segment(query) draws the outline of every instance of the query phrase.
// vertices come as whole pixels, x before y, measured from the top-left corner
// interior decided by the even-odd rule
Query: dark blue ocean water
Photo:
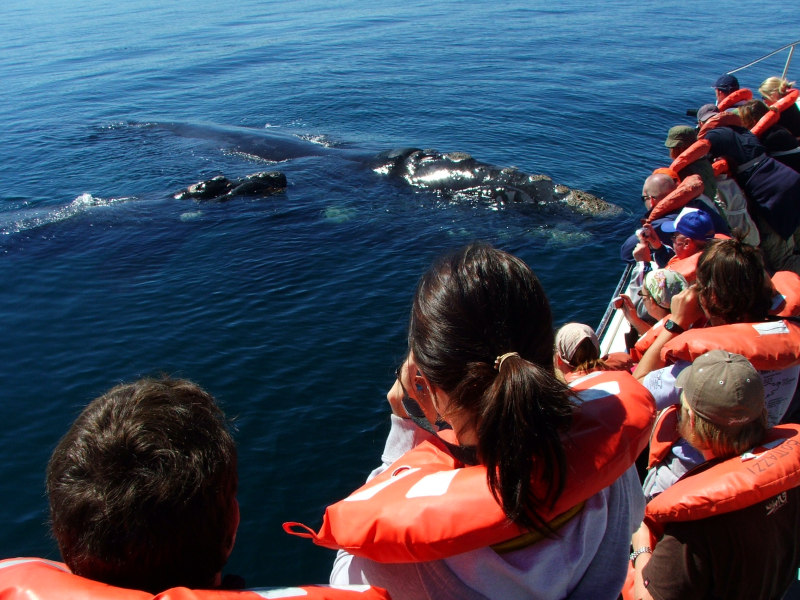
[[[800,37],[800,18],[791,3],[739,2],[726,8],[715,2],[579,2],[377,1],[211,2],[5,0],[0,11],[6,26],[0,41],[0,160],[4,174],[0,196],[0,321],[4,340],[0,350],[0,556],[58,556],[48,533],[43,473],[50,451],[83,405],[115,383],[162,372],[193,378],[215,394],[237,421],[240,452],[242,526],[229,568],[255,585],[325,581],[333,553],[282,533],[285,519],[318,525],[323,507],[357,486],[378,460],[388,422],[384,395],[404,349],[407,314],[414,283],[435,255],[479,238],[521,255],[539,274],[551,296],[558,322],[577,319],[596,325],[620,273],[616,247],[636,223],[641,182],[651,169],[669,164],[663,140],[669,126],[689,122],[684,112],[714,99],[710,85],[719,75]],[[556,181],[592,192],[626,208],[624,216],[610,220],[554,219],[528,207],[449,201],[406,187],[335,157],[304,157],[277,164],[225,150],[222,144],[129,124],[155,121],[200,122],[282,130],[335,147],[382,150],[406,145],[469,152],[481,161],[551,175]],[[177,189],[218,174],[234,177],[269,168],[282,170],[290,182],[285,195],[204,205],[170,198]],[[742,84],[754,87],[783,67],[784,54],[741,74]]]

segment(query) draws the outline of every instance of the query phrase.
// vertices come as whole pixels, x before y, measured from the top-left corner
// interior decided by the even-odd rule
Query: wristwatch
[[[635,563],[636,558],[641,554],[647,553],[652,554],[652,549],[647,546],[643,546],[636,550],[630,554],[630,560],[632,564]]]
[[[664,328],[668,331],[673,333],[680,334],[686,330],[669,318],[664,324]]]

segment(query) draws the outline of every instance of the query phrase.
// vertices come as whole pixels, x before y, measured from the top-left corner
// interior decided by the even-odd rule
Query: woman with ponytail
[[[554,335],[550,305],[537,277],[521,259],[486,245],[475,244],[440,260],[421,278],[413,301],[409,330],[409,352],[387,397],[392,410],[392,426],[383,455],[383,465],[371,474],[370,480],[385,471],[402,476],[410,470],[411,451],[425,440],[450,455],[458,471],[473,462],[485,470],[483,478],[510,526],[524,533],[504,543],[463,551],[454,540],[452,554],[436,560],[397,559],[358,551],[353,543],[340,544],[360,556],[339,550],[330,583],[368,583],[385,587],[395,599],[501,598],[507,600],[535,598],[617,599],[627,570],[630,534],[636,530],[643,514],[644,501],[635,469],[630,468],[638,448],[616,473],[567,511],[551,510],[576,487],[592,488],[588,478],[574,479],[575,462],[592,463],[593,442],[577,461],[570,441],[577,438],[582,415],[580,395],[557,378],[553,367]],[[597,373],[614,379],[623,392],[632,380],[627,372]],[[478,521],[483,511],[474,509],[459,521]],[[431,556],[411,543],[415,556]],[[358,491],[341,504],[355,505]],[[644,445],[650,428],[642,426]],[[425,520],[422,510],[411,519]],[[626,429],[606,423],[608,430]]]
[[[769,77],[763,82],[759,88],[759,92],[766,103],[770,106],[777,104],[780,106],[780,100],[796,90],[794,87],[795,82],[789,82],[787,79],[779,77]],[[796,103],[795,99],[781,107],[779,124],[789,130],[796,137],[800,139],[800,110]]]

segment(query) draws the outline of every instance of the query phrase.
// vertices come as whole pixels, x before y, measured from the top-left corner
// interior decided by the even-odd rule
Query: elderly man
[[[636,234],[629,237],[621,246],[621,259],[626,262],[651,260],[650,255],[651,250],[657,263],[665,265],[671,256],[670,252],[667,247],[670,242],[670,234],[662,234],[658,226],[664,222],[674,220],[678,214],[676,210],[673,214],[669,214],[646,225]],[[676,181],[668,175],[661,173],[656,173],[647,177],[642,187],[642,200],[646,213],[648,217],[653,208],[676,189],[677,185]]]
[[[672,233],[672,247],[675,254],[668,262],[666,268],[679,273],[684,276],[689,284],[694,283],[697,264],[700,254],[710,240],[714,239],[715,231],[713,222],[706,212],[693,208],[684,208],[675,220],[666,222],[661,225],[662,233]]]
[[[800,549],[796,544],[800,531],[800,477],[795,469],[800,459],[800,425],[786,426],[767,431],[764,389],[759,373],[743,356],[716,349],[701,356],[678,376],[677,384],[682,390],[680,404],[658,420],[663,428],[675,428],[708,462],[708,468],[691,472],[648,504],[643,525],[632,537],[634,578],[634,595],[637,599],[682,600],[694,598],[761,599],[781,598],[794,579],[800,562]]]
[[[643,225],[640,231],[630,237],[622,244],[620,255],[622,260],[628,262],[637,261],[646,262],[655,261],[659,267],[664,267],[675,253],[671,247],[673,233],[662,230],[664,225],[675,220],[683,207],[679,207]],[[642,187],[642,199],[646,211],[645,221],[662,200],[669,199],[678,188],[678,182],[667,173],[657,172],[647,177]],[[728,232],[727,225],[719,213],[710,207],[710,200],[701,195],[686,202],[685,207],[702,210],[712,221],[715,231]]]

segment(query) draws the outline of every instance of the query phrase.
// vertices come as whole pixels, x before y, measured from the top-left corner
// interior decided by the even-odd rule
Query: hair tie
[[[494,367],[498,372],[502,365],[503,361],[512,356],[521,357],[517,352],[508,352],[497,357],[494,363]]]

